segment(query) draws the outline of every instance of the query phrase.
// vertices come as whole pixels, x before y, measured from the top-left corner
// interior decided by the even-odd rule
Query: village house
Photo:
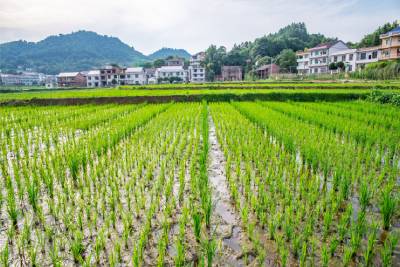
[[[307,51],[298,51],[297,53],[296,51],[297,70],[300,75],[302,75],[309,74],[310,70],[309,65],[309,59],[310,53]]]
[[[206,81],[206,77],[205,75],[206,73],[205,68],[202,64],[202,63],[205,59],[205,54],[203,51],[192,56],[190,60],[189,71],[189,81],[195,83],[201,83]]]
[[[117,65],[108,65],[100,69],[100,83],[102,87],[107,86],[124,85],[125,83],[125,72],[124,74],[125,69],[120,67]]]
[[[100,70],[92,70],[88,72],[86,76],[87,82],[87,87],[99,87],[101,86],[100,77]]]
[[[334,42],[324,43],[320,44],[308,50],[310,53],[309,59],[310,58],[309,64],[310,72],[311,74],[328,73],[329,69],[328,67],[330,62],[329,61],[329,56],[342,50],[347,50],[349,49],[346,44],[342,41],[332,41]]]
[[[271,75],[276,74],[278,74],[280,70],[279,66],[275,64],[269,64],[261,66],[260,67],[256,69],[256,75],[257,75],[259,79],[268,79]]]
[[[373,46],[375,47],[358,48],[356,52],[356,70],[359,70],[364,68],[366,64],[372,63],[378,61],[381,53],[380,48],[380,46]]]
[[[224,81],[239,81],[243,80],[243,76],[242,67],[240,66],[222,66],[221,71],[221,80]]]
[[[380,35],[381,43],[381,52],[379,60],[391,60],[400,59],[400,26],[398,26],[398,27],[384,34]]]
[[[57,75],[57,81],[58,87],[86,87],[87,85],[86,78],[82,73],[78,72],[63,72]]]
[[[156,80],[159,82],[166,81],[166,80],[175,78],[176,79],[183,82],[187,82],[188,80],[188,74],[187,70],[184,69],[183,66],[163,66],[161,67],[156,69],[155,76]]]
[[[342,50],[332,53],[329,57],[329,64],[343,62],[345,67],[344,71],[347,72],[351,72],[355,70],[356,68],[356,49],[345,49],[347,50]]]
[[[125,71],[125,84],[130,85],[142,85],[146,84],[147,80],[146,78],[146,74],[143,68],[141,67],[136,67],[132,68],[127,68]]]
[[[149,84],[156,84],[157,82],[157,80],[155,76],[156,68],[145,68],[144,70],[146,78],[146,83]]]

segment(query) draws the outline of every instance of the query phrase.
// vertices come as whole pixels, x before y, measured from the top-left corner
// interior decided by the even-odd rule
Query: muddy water
[[[212,224],[215,225],[215,231],[216,237],[220,244],[221,245],[217,251],[215,258],[215,264],[218,266],[246,266],[253,258],[246,255],[246,248],[250,248],[250,242],[241,226],[239,214],[237,214],[230,198],[225,172],[225,167],[226,161],[217,139],[215,125],[211,117],[209,117],[209,126],[210,124],[209,137],[210,148],[209,155],[209,167],[208,172],[209,178],[212,188],[212,198],[214,206],[212,218]],[[243,261],[247,258],[247,262]]]

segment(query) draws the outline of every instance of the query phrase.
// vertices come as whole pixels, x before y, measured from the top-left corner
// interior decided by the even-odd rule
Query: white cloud
[[[338,37],[346,41],[357,41],[365,34],[372,31],[379,25],[385,22],[395,20],[400,12],[400,3],[396,0],[382,0],[378,3],[372,0],[324,0],[316,1],[296,0],[184,0],[121,0],[117,1],[101,0],[18,0],[0,0],[0,42],[22,39],[37,41],[51,34],[66,33],[81,29],[92,30],[102,34],[115,36],[145,53],[149,53],[164,46],[188,49],[192,53],[206,48],[211,43],[230,47],[235,43],[247,41],[271,32],[275,32],[280,28],[292,22],[305,21],[310,32],[320,32],[326,35]]]

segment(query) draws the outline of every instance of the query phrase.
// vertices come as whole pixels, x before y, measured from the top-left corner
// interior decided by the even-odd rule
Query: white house
[[[205,72],[206,74],[205,68],[202,64],[202,63],[205,59],[205,54],[203,51],[192,56],[190,60],[189,71],[189,81],[195,83],[201,83],[206,81],[206,79]]]
[[[354,69],[358,70],[364,68],[365,65],[373,62],[377,62],[380,56],[381,50],[380,51],[380,46],[376,46],[374,47],[370,47],[357,49],[356,56],[356,68]]]
[[[305,74],[309,74],[310,70],[309,65],[309,59],[310,53],[307,51],[298,51],[297,53],[296,51],[297,70],[299,74],[303,75]]]
[[[156,69],[155,76],[156,79],[158,80],[162,79],[166,79],[174,77],[179,78],[184,82],[187,82],[188,80],[188,71],[183,68],[183,66],[163,66],[161,67]]]
[[[100,70],[91,70],[86,74],[87,80],[87,87],[99,87],[101,86],[100,77]]]
[[[141,67],[134,67],[130,68],[127,68],[125,71],[125,84],[131,85],[135,84],[136,85],[142,85],[146,84],[147,80],[146,78],[146,74],[143,68]]]
[[[345,66],[345,71],[347,72],[351,72],[355,70],[356,68],[356,49],[348,49],[344,50],[341,50],[334,52],[329,55],[329,63],[334,63],[343,62]]]
[[[346,44],[342,41],[335,41],[333,42],[320,44],[308,50],[310,53],[310,57],[309,55],[310,60],[309,67],[312,74],[326,73],[329,71],[328,66],[330,62],[329,61],[329,55],[336,53],[342,50],[347,50],[349,49]]]

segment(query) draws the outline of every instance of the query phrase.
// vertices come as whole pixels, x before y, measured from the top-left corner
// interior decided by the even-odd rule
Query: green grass
[[[314,89],[290,89],[292,90],[284,89],[227,89],[219,90],[207,89],[193,90],[195,89],[187,90],[129,90],[107,89],[94,89],[53,91],[49,92],[42,91],[38,92],[32,92],[4,93],[0,94],[0,102],[4,102],[12,100],[28,100],[36,98],[40,99],[73,98],[89,98],[112,97],[124,97],[147,96],[184,96],[207,95],[244,95],[267,94],[275,93],[284,94],[291,94],[295,93],[308,94],[318,93],[331,94],[367,94],[372,91],[368,89],[354,89],[348,88],[346,89],[332,89],[328,90]],[[396,90],[387,90],[395,92]]]

